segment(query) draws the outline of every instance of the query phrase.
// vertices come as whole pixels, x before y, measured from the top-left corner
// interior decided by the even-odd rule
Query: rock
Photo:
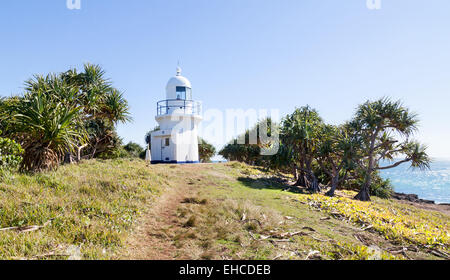
[[[408,201],[416,203],[435,204],[435,202],[434,201],[421,199],[415,194],[393,193],[392,198],[399,200]]]

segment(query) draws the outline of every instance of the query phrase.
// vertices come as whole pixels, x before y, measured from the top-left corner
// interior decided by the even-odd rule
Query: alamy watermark
[[[240,109],[229,109],[225,110],[213,109],[209,109],[202,113],[202,118],[197,131],[199,135],[215,146],[221,146],[232,141],[239,145],[259,145],[261,149],[261,155],[270,156],[277,154],[280,146],[280,138],[276,123],[279,119],[281,112],[277,109],[266,110],[268,109],[250,109],[246,110]],[[196,127],[192,122],[196,121],[192,118],[184,118],[175,125],[171,131],[173,143],[186,141],[183,137],[179,138],[177,136]],[[177,121],[177,116],[175,113],[172,120]]]
[[[66,0],[66,5],[67,9],[72,10],[80,10],[81,8],[81,0]]]
[[[366,5],[369,10],[380,10],[382,5],[382,0],[366,0]]]

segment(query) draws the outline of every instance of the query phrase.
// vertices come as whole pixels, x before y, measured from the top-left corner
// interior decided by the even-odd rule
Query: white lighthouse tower
[[[190,81],[181,75],[181,70],[178,66],[176,76],[171,78],[168,83],[166,89],[166,99],[157,103],[157,113],[156,120],[159,124],[160,129],[152,133],[151,138],[151,164],[168,163],[199,163],[198,136],[198,126],[202,119],[201,115],[201,103],[192,99],[192,87]]]

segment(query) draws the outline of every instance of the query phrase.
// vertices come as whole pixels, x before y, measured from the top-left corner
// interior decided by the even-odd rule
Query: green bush
[[[106,154],[107,153],[100,154],[98,157],[102,159],[115,159],[126,158],[130,158],[130,154],[121,146],[119,147],[118,147],[113,150],[112,150]]]
[[[216,150],[214,146],[203,139],[199,137],[199,143],[198,147],[199,151],[199,155],[200,161],[204,163],[208,163],[211,162],[211,158],[216,154]]]
[[[17,169],[22,161],[22,156],[24,151],[18,143],[13,140],[6,138],[0,138],[0,172],[7,170]]]
[[[386,180],[382,179],[378,174],[373,181],[370,188],[370,194],[374,196],[386,199],[390,198],[393,192],[393,188],[389,179]]]
[[[374,172],[372,175],[372,182],[370,188],[370,195],[386,199],[390,198],[394,191],[392,186],[390,180],[385,180],[381,177],[379,172]],[[356,179],[348,180],[341,184],[340,188],[348,190],[358,191],[362,184],[364,184],[364,179],[365,177],[363,171],[359,170],[355,170],[355,175]]]
[[[145,150],[138,144],[133,142],[129,142],[128,144],[123,147],[125,151],[127,151],[129,155],[129,157],[136,158],[140,157],[143,152],[145,158]]]

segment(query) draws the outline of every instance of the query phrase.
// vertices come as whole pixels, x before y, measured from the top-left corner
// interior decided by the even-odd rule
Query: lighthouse
[[[151,134],[151,163],[156,164],[167,163],[174,164],[199,163],[198,134],[198,126],[202,120],[201,113],[201,102],[193,100],[191,84],[189,80],[181,75],[182,69],[178,66],[176,75],[169,80],[166,87],[166,99],[157,103],[157,114],[155,118],[159,125],[159,130],[155,131]]]

